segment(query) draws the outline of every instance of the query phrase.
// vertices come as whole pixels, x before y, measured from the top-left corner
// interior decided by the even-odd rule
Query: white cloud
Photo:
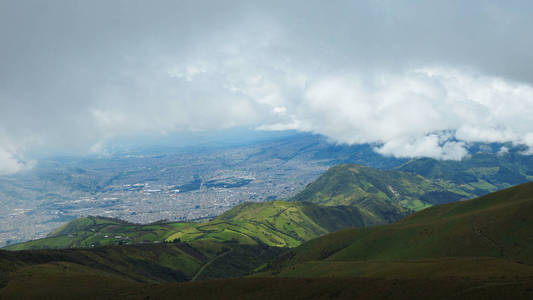
[[[32,161],[25,161],[19,158],[18,158],[16,154],[12,153],[7,150],[0,147],[0,175],[4,175],[18,172],[24,170],[31,169],[35,163]]]
[[[105,143],[122,136],[149,135],[154,136],[182,131],[202,131],[243,126],[267,130],[293,129],[320,133],[339,143],[373,143],[379,153],[401,157],[426,156],[444,159],[461,159],[469,142],[511,142],[533,147],[533,70],[530,65],[533,40],[525,38],[533,29],[527,3],[507,6],[482,2],[417,4],[392,1],[323,2],[319,1],[261,3],[250,1],[225,3],[164,1],[159,5],[144,3],[137,5],[92,1],[79,6],[49,0],[50,9],[44,11],[13,2],[0,9],[0,109],[0,145],[3,149],[0,169],[13,173],[26,167],[22,159],[30,148],[33,152],[105,153]]]
[[[316,79],[303,90],[299,101],[290,101],[286,114],[290,116],[290,121],[261,126],[260,129],[296,129],[323,134],[341,143],[376,143],[382,146],[376,147],[379,153],[401,157],[415,157],[424,156],[437,158],[458,160],[467,155],[465,143],[472,142],[509,142],[533,146],[533,88],[529,85],[484,75],[468,70],[446,67],[425,67],[398,74],[384,73],[363,79],[361,75],[351,75],[329,76]]]
[[[386,155],[392,155],[398,157],[430,157],[439,159],[454,160],[459,160],[466,156],[468,152],[465,146],[464,142],[444,141],[437,135],[433,134],[411,140],[401,139],[395,139],[387,141],[381,146],[376,148],[376,152]]]
[[[285,114],[287,110],[286,107],[282,106],[278,106],[274,107],[272,111],[273,111],[273,113],[281,115]]]
[[[509,149],[507,147],[503,146],[502,146],[498,152],[498,155],[504,155],[508,153],[509,153]]]

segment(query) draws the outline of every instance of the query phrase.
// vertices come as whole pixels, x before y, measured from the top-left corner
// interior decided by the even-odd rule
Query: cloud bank
[[[340,143],[374,143],[378,153],[400,157],[432,157],[442,159],[460,159],[467,154],[468,142],[511,142],[533,147],[533,44],[528,37],[533,28],[530,2],[496,3],[481,1],[432,3],[409,1],[342,1],[244,2],[162,1],[153,4],[142,1],[4,1],[0,6],[0,173],[7,174],[30,168],[32,155],[57,151],[76,153],[106,153],[106,143],[122,137],[205,131],[243,126],[264,130],[294,129],[322,134]]]

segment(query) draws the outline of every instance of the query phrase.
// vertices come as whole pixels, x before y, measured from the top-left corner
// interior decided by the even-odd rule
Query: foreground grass
[[[170,299],[329,299],[490,299],[530,299],[533,295],[533,279],[492,280],[456,279],[386,279],[340,278],[292,279],[282,278],[245,278],[195,282],[164,284],[145,284],[107,280],[105,285],[95,285],[88,276],[84,276],[76,278],[79,283],[66,282],[72,277],[63,277],[59,274],[44,282],[35,283],[30,281],[22,285],[11,285],[0,291],[0,296],[9,299]],[[62,289],[54,288],[62,285]]]

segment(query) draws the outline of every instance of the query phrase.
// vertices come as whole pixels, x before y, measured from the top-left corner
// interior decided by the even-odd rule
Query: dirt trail
[[[191,281],[196,281],[196,280],[200,274],[204,271],[204,269],[208,266],[213,262],[218,259],[224,256],[233,251],[233,249],[231,249],[217,256],[210,260],[200,268],[192,278]]]

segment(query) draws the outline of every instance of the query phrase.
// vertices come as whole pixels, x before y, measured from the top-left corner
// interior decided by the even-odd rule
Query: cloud
[[[19,171],[31,169],[35,163],[32,161],[26,161],[19,157],[14,153],[12,153],[7,150],[0,147],[0,175],[4,175],[19,172]]]
[[[467,154],[466,145],[471,142],[510,142],[532,146],[533,87],[527,84],[484,75],[469,70],[435,66],[416,69],[402,73],[382,73],[369,76],[345,74],[318,79],[308,84],[298,101],[293,101],[291,109],[286,110],[291,120],[269,125],[262,125],[259,129],[295,129],[323,134],[343,143],[374,143],[379,145],[376,149],[379,153],[401,157],[417,157],[424,156],[445,159],[460,159]]]
[[[504,155],[508,153],[509,153],[509,149],[507,147],[503,146],[502,146],[498,152],[497,154],[500,155]]]
[[[439,159],[459,160],[466,156],[468,153],[464,142],[458,142],[445,140],[443,141],[442,137],[434,134],[431,134],[423,137],[410,140],[400,139],[395,139],[387,141],[381,146],[376,149],[377,152],[386,155],[392,155],[398,157],[431,157]]]
[[[389,1],[320,1],[262,2],[162,1],[155,5],[143,1],[39,2],[0,2],[0,126],[1,169],[11,173],[24,168],[23,159],[37,153],[67,152],[81,154],[106,152],[106,144],[120,138],[145,135],[160,136],[175,132],[195,132],[244,126],[265,130],[295,129],[323,134],[340,143],[373,143],[379,153],[401,157],[424,156],[446,159],[463,158],[469,142],[511,142],[533,147],[533,66],[527,62],[533,61],[533,39],[527,39],[533,27],[529,12],[533,7],[530,2],[496,3],[481,1],[432,3]]]

